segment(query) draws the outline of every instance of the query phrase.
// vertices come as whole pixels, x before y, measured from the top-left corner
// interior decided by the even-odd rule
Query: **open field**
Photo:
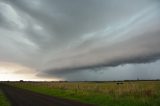
[[[81,102],[94,104],[98,106],[160,106],[160,81],[135,81],[131,82],[132,81],[128,82],[118,83],[114,82],[12,82],[8,83],[8,84],[16,87],[25,89],[40,93],[58,97],[76,100]]]
[[[5,96],[1,89],[0,90],[0,106],[10,106],[10,104],[6,97]]]
[[[3,89],[4,92],[10,101],[12,106],[92,106],[94,105],[79,102],[71,100],[65,99],[63,99],[56,97],[51,96],[38,93],[23,89],[11,86],[6,85],[4,84],[0,84]],[[8,106],[4,104],[3,106]],[[0,105],[1,106],[1,103]]]

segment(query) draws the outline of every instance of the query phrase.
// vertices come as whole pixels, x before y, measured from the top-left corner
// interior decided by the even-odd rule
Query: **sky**
[[[160,0],[0,0],[0,80],[58,80],[81,81],[121,80],[144,79],[160,79]]]

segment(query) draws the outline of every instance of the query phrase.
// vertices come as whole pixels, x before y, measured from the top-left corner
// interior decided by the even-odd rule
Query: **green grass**
[[[89,103],[94,104],[98,106],[160,106],[160,81],[147,81],[139,82],[141,81],[137,82],[125,82],[125,83],[121,85],[117,85],[117,84],[113,82],[99,83],[82,82],[76,83],[78,82],[73,83],[69,83],[45,82],[33,83],[29,82],[19,83],[20,82],[15,83],[11,83],[9,84],[20,88],[21,88],[30,90],[36,92],[48,95],[75,100],[86,103]]]
[[[9,102],[1,90],[0,91],[0,106],[11,106]]]

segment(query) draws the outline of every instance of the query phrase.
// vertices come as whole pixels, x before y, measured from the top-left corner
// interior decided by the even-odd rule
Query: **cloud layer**
[[[103,69],[106,70],[106,67],[116,67],[120,65],[130,64],[149,63],[157,61],[160,57],[160,4],[159,0],[125,0],[121,1],[115,0],[70,0],[36,0],[32,1],[22,0],[0,0],[0,50],[0,62],[9,62],[23,65],[37,70],[37,76],[53,75],[54,77],[61,76],[62,78],[69,79],[65,75],[74,73],[81,73],[85,74],[85,70],[92,70],[104,67]],[[72,76],[74,81],[74,74]]]

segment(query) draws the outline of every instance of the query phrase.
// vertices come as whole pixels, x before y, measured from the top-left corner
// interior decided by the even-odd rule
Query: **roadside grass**
[[[64,98],[80,101],[81,102],[94,104],[98,106],[160,106],[160,81],[140,81],[136,82],[126,82],[123,84],[118,85],[114,82],[97,83],[89,82],[76,82],[72,83],[68,82],[61,83],[55,82],[24,82],[22,83],[18,82],[14,83],[10,83],[10,85],[21,88],[25,89],[44,94]]]
[[[0,106],[11,106],[9,102],[2,91],[0,89]]]

